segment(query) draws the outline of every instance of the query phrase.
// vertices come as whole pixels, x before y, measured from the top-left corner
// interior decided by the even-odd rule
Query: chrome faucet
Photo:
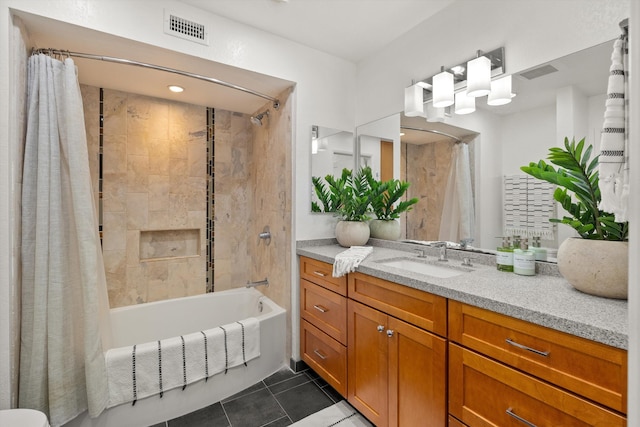
[[[268,278],[263,279],[265,280],[253,282],[248,281],[246,285],[246,289],[247,288],[255,287],[263,285],[267,287],[269,286],[269,283]]]
[[[433,242],[432,245],[434,247],[440,248],[440,252],[439,256],[438,261],[446,262],[448,261],[447,254],[447,243],[443,241],[439,241],[437,242]]]
[[[426,258],[426,255],[424,249],[415,249],[416,253],[417,251],[418,253],[417,257],[420,258]]]
[[[459,244],[461,249],[467,249],[468,247],[474,240],[473,238],[468,238],[464,239],[461,239]]]

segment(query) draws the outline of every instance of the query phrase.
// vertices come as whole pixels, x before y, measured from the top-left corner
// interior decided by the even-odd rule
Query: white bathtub
[[[91,419],[86,412],[65,425],[71,427],[138,427],[151,425],[183,415],[224,399],[260,381],[285,366],[286,311],[254,289],[241,288],[195,296],[111,309],[111,318],[114,348],[174,337],[212,328],[255,316],[260,322],[260,356],[244,365],[229,369],[227,374],[222,373],[189,385],[184,391],[180,388],[165,391],[163,397],[153,396],[137,401],[135,405],[123,404],[107,409],[97,419]]]

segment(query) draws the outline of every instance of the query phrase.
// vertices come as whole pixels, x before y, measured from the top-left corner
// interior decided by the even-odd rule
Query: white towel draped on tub
[[[180,387],[184,389],[189,384],[209,377],[245,363],[260,356],[260,340],[259,321],[255,318],[249,318],[241,321],[203,331],[194,332],[187,335],[108,350],[105,354],[109,387],[109,408],[127,402],[135,402],[140,399],[154,395],[162,396],[164,391]]]

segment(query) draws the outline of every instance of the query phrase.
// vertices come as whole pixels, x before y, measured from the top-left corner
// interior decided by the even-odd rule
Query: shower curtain
[[[28,112],[23,174],[22,209],[22,276],[21,341],[19,384],[19,407],[41,410],[47,414],[53,427],[61,425],[88,409],[91,416],[97,416],[106,407],[108,394],[103,348],[109,346],[108,297],[94,202],[92,192],[81,96],[74,62],[69,58],[63,61],[41,54],[31,56],[28,65]]]
[[[629,153],[628,123],[629,117],[628,104],[629,100],[628,83],[628,35],[625,27],[622,34],[615,42],[611,57],[612,63],[610,67],[604,123],[601,136],[599,163],[599,185],[601,192],[601,200],[599,208],[604,211],[614,214],[617,222],[628,221],[629,171],[628,161]]]
[[[474,239],[475,233],[475,216],[474,203],[471,179],[471,167],[469,157],[469,148],[467,143],[456,143],[453,148],[451,165],[446,189],[440,225],[439,240],[446,241],[459,242],[464,239]]]

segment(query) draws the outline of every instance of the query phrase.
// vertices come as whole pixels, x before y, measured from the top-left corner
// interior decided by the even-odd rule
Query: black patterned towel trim
[[[157,341],[158,345],[158,364],[159,380],[159,384],[160,398],[164,397],[163,396],[162,372],[162,358],[161,341],[159,340]]]
[[[209,381],[208,380],[209,375],[208,364],[208,354],[207,341],[207,337],[204,331],[200,331],[203,336],[204,346],[205,369],[205,382]]]
[[[223,331],[224,335],[224,339],[225,357],[225,374],[227,374],[228,368],[228,358],[227,339],[227,331],[223,328],[225,327],[220,326],[220,327]]]
[[[243,360],[244,366],[247,366],[247,363],[245,353],[245,329],[244,324],[239,321],[237,323],[241,326],[242,334],[242,350]]]
[[[133,345],[132,356],[132,386],[133,390],[132,391],[133,397],[132,406],[136,405],[137,399],[137,393],[136,372],[136,345]]]
[[[180,336],[182,343],[182,349],[183,369],[183,384],[182,391],[183,389],[184,391],[187,386],[187,382],[186,363],[186,356],[185,341],[183,336]]]

